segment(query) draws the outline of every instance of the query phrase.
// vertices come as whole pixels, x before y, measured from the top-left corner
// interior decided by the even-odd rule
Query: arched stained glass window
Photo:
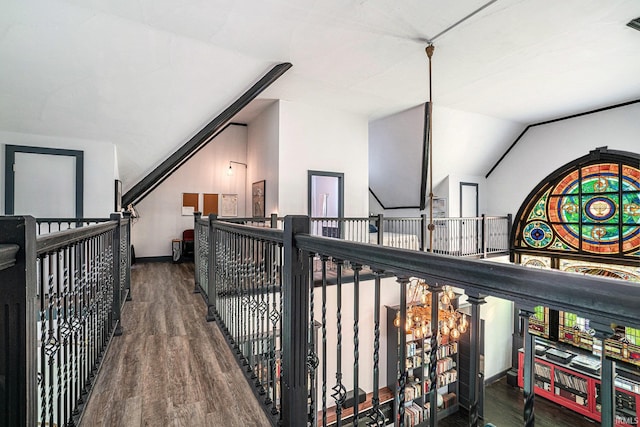
[[[518,215],[514,229],[515,252],[528,253],[553,252],[594,257],[640,259],[640,161],[637,155],[614,153],[601,149],[563,167],[545,179],[530,196]]]
[[[516,216],[512,231],[513,261],[530,267],[558,269],[566,272],[610,277],[640,284],[640,154],[612,151],[601,148],[560,168],[542,181],[530,194]],[[590,332],[589,320],[569,312],[558,312],[557,326],[551,328],[550,311],[543,307],[536,307],[536,312],[530,321],[530,332],[548,338],[555,335],[559,341],[589,350],[593,350],[594,340]],[[605,340],[604,348],[607,355],[640,366],[640,330],[618,325],[612,338]]]

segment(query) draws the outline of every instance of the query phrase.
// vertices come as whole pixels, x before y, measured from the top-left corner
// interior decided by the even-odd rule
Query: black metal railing
[[[385,247],[311,235],[309,218],[300,216],[285,217],[284,231],[224,223],[213,216],[206,219],[196,218],[200,257],[196,256],[196,276],[208,305],[207,318],[219,323],[273,425],[297,426],[358,425],[406,425],[405,391],[410,379],[404,333],[397,333],[397,347],[389,350],[390,338],[381,338],[381,313],[385,305],[398,304],[399,330],[403,331],[408,322],[407,295],[409,284],[418,279],[428,283],[432,307],[438,306],[445,284],[465,291],[472,306],[470,324],[472,347],[478,349],[480,309],[486,295],[516,301],[525,319],[539,305],[580,314],[591,319],[591,326],[602,333],[612,333],[610,325],[614,323],[640,327],[640,288],[621,281],[526,268],[520,266]],[[441,383],[437,369],[439,318],[432,314],[428,334],[431,348],[423,355],[424,381],[429,385],[420,399],[421,425],[437,425],[437,389]],[[476,350],[471,356],[469,379],[469,418],[472,426],[478,423],[478,368],[481,358]],[[532,339],[526,338],[525,343],[525,403],[524,424],[533,426],[532,364],[526,362],[533,354]],[[348,391],[361,389],[370,394],[365,405],[346,410]],[[613,419],[612,400],[603,398],[603,426]],[[603,389],[608,393],[613,391],[613,376],[602,375]],[[389,364],[388,356],[396,353],[397,364]],[[326,268],[329,263],[336,265],[335,272]],[[387,352],[381,353],[386,340]],[[312,268],[319,261],[320,269]],[[208,283],[202,285],[204,275]]]
[[[0,253],[15,250],[13,262],[2,262],[0,270],[0,301],[3,312],[0,318],[0,345],[3,354],[0,358],[0,425],[33,426],[37,425],[68,426],[77,425],[101,361],[112,336],[122,334],[120,316],[122,305],[130,296],[130,217],[113,214],[109,220],[73,220],[71,224],[81,224],[87,221],[97,223],[38,236],[36,220],[31,217],[0,217]]]

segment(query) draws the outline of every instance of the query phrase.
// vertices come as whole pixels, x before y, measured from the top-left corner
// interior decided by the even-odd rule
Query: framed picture
[[[115,197],[114,208],[114,212],[120,212],[122,209],[122,182],[119,180],[115,180],[115,192],[114,190]]]
[[[433,214],[434,218],[443,218],[447,216],[447,198],[439,197],[434,197],[433,202]]]
[[[237,213],[238,195],[236,194],[221,194],[221,202],[220,215],[223,217],[236,217]]]
[[[265,216],[265,180],[261,180],[252,184],[252,211],[253,217],[264,218]]]

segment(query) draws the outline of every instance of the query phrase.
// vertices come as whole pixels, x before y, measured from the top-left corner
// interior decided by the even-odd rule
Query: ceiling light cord
[[[429,87],[428,120],[428,140],[429,174],[429,222],[428,226],[429,234],[429,252],[433,252],[433,233],[435,226],[433,223],[433,201],[434,197],[433,192],[433,155],[432,132],[433,99],[432,92],[432,58],[435,48],[431,42],[425,49],[428,58],[429,66]]]
[[[438,38],[445,34],[465,21],[469,19],[478,13],[497,1],[498,0],[492,0],[490,1],[471,13],[450,26],[433,37],[427,40],[430,45]]]

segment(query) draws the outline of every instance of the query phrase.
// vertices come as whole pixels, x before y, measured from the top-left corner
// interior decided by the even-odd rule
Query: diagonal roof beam
[[[170,174],[210,140],[214,136],[227,125],[233,117],[288,70],[292,67],[292,63],[282,63],[275,66],[257,82],[228,107],[181,147],[123,195],[122,204],[124,206],[140,202],[147,195]]]

